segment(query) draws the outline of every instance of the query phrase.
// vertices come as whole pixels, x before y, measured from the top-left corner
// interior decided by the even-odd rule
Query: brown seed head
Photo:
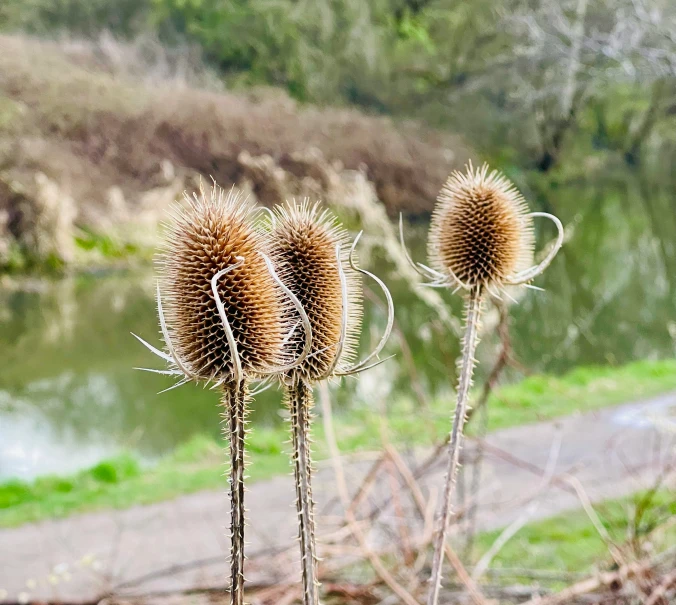
[[[348,241],[348,234],[329,210],[321,210],[319,203],[311,204],[306,200],[300,204],[293,201],[277,208],[275,224],[270,235],[273,256],[283,281],[299,299],[307,314],[312,330],[312,347],[310,355],[289,373],[311,382],[317,381],[327,373],[338,352],[342,323],[343,303],[336,251],[337,243],[344,248]],[[347,331],[339,361],[339,369],[349,363],[356,353],[361,326],[362,308],[358,274],[348,266],[346,250],[341,250],[341,262],[347,281]],[[293,350],[291,354],[295,359],[302,349],[303,338],[301,333],[290,345]],[[303,332],[300,324],[297,332]]]
[[[163,249],[158,263],[166,322],[171,340],[178,357],[199,380],[229,380],[233,378],[233,359],[211,287],[211,280],[217,272],[239,262],[237,257],[243,257],[243,263],[218,279],[218,291],[236,342],[244,374],[251,374],[282,362],[283,341],[290,328],[284,318],[287,314],[284,296],[270,275],[258,251],[266,251],[266,240],[252,223],[253,207],[232,191],[227,193],[215,185],[209,189],[185,198],[186,204],[174,209]]]
[[[460,281],[469,286],[503,286],[508,277],[527,267],[532,260],[534,243],[532,220],[527,216],[528,208],[523,197],[509,180],[498,171],[489,172],[486,164],[475,171],[470,163],[465,174],[456,171],[448,179],[438,196],[429,234],[428,253],[431,262],[437,270],[448,276],[450,269]]]

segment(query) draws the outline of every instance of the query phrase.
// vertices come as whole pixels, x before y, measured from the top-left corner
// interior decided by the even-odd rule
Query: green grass
[[[205,437],[195,437],[151,469],[143,469],[132,456],[123,455],[69,477],[42,477],[31,483],[13,481],[0,485],[0,526],[15,526],[27,522],[104,508],[124,508],[136,504],[146,504],[205,489],[226,489],[224,445]],[[489,426],[492,430],[594,409],[676,389],[676,359],[660,361],[641,361],[621,367],[589,367],[577,369],[564,376],[532,376],[518,383],[499,388],[489,401]],[[429,446],[447,435],[453,404],[445,398],[431,402],[429,411],[419,410],[409,399],[391,403],[386,420],[371,408],[359,408],[337,415],[334,420],[341,450],[346,453],[379,449],[383,419],[392,442],[414,446]],[[248,443],[251,461],[248,473],[253,481],[290,471],[287,454],[287,427],[253,427]],[[322,423],[317,421],[314,428],[316,459],[326,458],[328,454]]]
[[[493,560],[492,568],[513,568],[567,572],[589,572],[595,567],[611,566],[613,562],[606,546],[584,511],[576,510],[552,518],[527,524],[504,546]],[[595,505],[595,509],[608,533],[616,544],[631,549],[632,545],[628,540],[628,529],[636,519],[636,510],[642,508],[641,503],[649,492],[640,492],[630,497],[606,501]],[[636,526],[636,545],[657,525],[665,522],[676,514],[676,495],[666,488],[655,492]],[[656,552],[676,543],[676,526],[650,537],[651,544]],[[501,534],[501,530],[481,534],[477,541],[478,552],[484,553]]]
[[[657,361],[648,360],[635,362],[621,367],[603,366],[580,367],[560,377],[544,375],[533,375],[516,384],[502,387],[490,398],[489,426],[491,430],[549,419],[577,412],[584,412],[659,394],[676,389],[676,358]]]

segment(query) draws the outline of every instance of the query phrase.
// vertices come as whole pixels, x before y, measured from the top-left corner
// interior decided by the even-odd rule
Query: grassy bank
[[[226,489],[223,445],[205,437],[195,437],[153,468],[145,469],[131,456],[125,455],[103,462],[92,468],[69,477],[43,477],[32,483],[13,481],[0,485],[0,526],[15,526],[23,523],[104,508],[122,508],[159,501],[203,489]],[[563,376],[532,376],[518,383],[499,388],[489,400],[489,429],[494,430],[578,412],[584,412],[676,389],[676,360],[636,362],[622,367],[591,367],[579,368]],[[429,446],[445,437],[453,404],[447,398],[430,402],[429,410],[419,410],[409,400],[392,402],[386,418],[370,409],[356,409],[334,418],[341,451],[347,453],[378,449],[381,445],[382,428],[386,429],[391,440],[399,445]],[[286,426],[276,427],[254,427],[249,438],[251,461],[248,473],[254,481],[288,471]],[[322,424],[317,421],[315,430],[317,460],[328,456]]]
[[[492,568],[512,568],[548,571],[559,573],[572,572],[589,573],[595,568],[614,565],[607,546],[583,510],[578,510],[527,524],[502,548],[493,560]],[[676,543],[676,527],[672,525],[663,531],[650,535],[654,529],[676,515],[676,497],[672,491],[662,489],[653,493],[644,491],[625,498],[609,500],[595,505],[595,509],[603,525],[615,543],[630,549],[648,541],[655,553]],[[500,534],[500,530],[482,534],[478,537],[477,550],[482,553],[489,549]],[[507,581],[521,580],[528,583],[530,578],[504,577]]]

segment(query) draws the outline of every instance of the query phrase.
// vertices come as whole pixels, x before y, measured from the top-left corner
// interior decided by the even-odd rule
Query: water
[[[216,393],[190,385],[157,396],[157,392],[171,385],[170,378],[134,371],[133,366],[161,367],[161,363],[129,334],[133,331],[159,346],[152,271],[108,272],[26,284],[19,288],[0,285],[0,481],[12,477],[28,479],[44,473],[69,473],[127,449],[150,463],[197,433],[217,436],[220,431]],[[546,200],[567,225],[574,225],[569,241],[545,275],[537,281],[547,292],[528,292],[512,310],[512,345],[521,364],[532,370],[560,373],[580,364],[621,364],[635,359],[673,356],[676,352],[676,213],[670,187],[647,187],[635,182],[619,182],[610,185],[555,191]],[[404,355],[396,333],[387,348],[398,357],[356,380],[347,380],[336,392],[340,413],[349,413],[350,407],[368,405],[385,396],[414,396],[411,361],[421,390],[428,397],[447,393],[454,380],[454,363],[458,353],[458,338],[441,328],[434,312],[412,293],[410,285],[398,279],[392,266],[376,252],[365,262],[390,284],[395,299],[397,324],[410,348],[410,356]],[[273,390],[257,396],[252,420],[265,423],[280,422],[281,395]],[[367,300],[363,353],[378,340],[385,320],[382,308]],[[425,233],[424,224],[408,227],[417,258],[423,259]],[[487,333],[480,347],[481,361],[489,362],[496,348],[495,338]],[[461,315],[460,299],[444,295],[455,316]],[[537,236],[540,242],[554,235],[545,224]]]

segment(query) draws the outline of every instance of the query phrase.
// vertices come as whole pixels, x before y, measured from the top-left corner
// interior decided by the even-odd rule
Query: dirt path
[[[224,485],[223,491],[206,491],[165,502],[118,511],[105,511],[0,530],[0,601],[47,600],[91,601],[109,589],[134,594],[225,585],[226,573],[228,503]],[[660,397],[582,415],[499,431],[488,435],[479,501],[478,528],[484,530],[504,526],[524,512],[524,497],[541,489],[542,471],[555,456],[554,482],[540,497],[532,518],[541,518],[580,506],[574,491],[559,477],[566,472],[577,477],[592,501],[619,496],[649,485],[676,457],[676,420],[676,392]],[[294,492],[290,478],[285,476],[253,484],[246,495],[249,512],[248,548],[250,553],[295,546]],[[315,481],[319,514],[318,523],[324,532],[337,526],[342,510],[337,503],[334,474],[329,465],[321,465]],[[248,578],[287,576],[297,563],[294,550],[276,569],[259,569],[250,564]],[[356,490],[376,455],[347,462],[346,473],[351,488]],[[442,481],[445,460],[442,456],[420,481],[426,497]],[[430,451],[409,453],[406,460],[415,468]],[[475,442],[466,446],[465,456],[470,461]],[[374,493],[390,494],[387,483]]]

